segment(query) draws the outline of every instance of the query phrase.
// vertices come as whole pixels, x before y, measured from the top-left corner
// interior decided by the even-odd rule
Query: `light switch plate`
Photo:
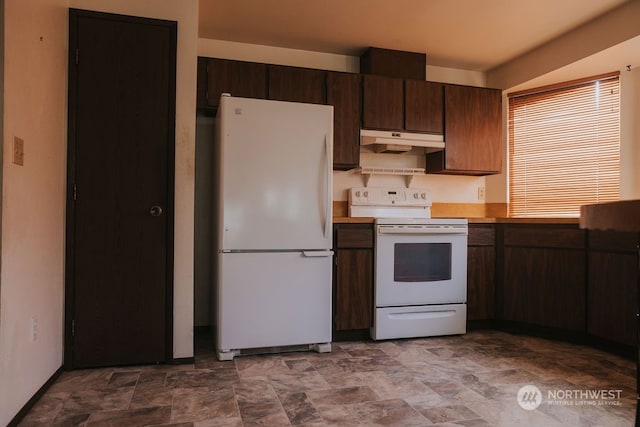
[[[20,166],[24,166],[24,140],[14,135],[13,154],[13,163]]]

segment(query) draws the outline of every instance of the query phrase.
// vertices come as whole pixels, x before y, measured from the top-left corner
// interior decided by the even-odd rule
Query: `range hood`
[[[438,135],[417,133],[393,131],[384,131],[361,129],[360,133],[361,139],[361,146],[369,146],[376,152],[381,153],[385,152],[392,153],[398,153],[407,152],[416,147],[424,148],[426,152],[439,151],[444,149],[445,145],[444,139],[442,135]]]

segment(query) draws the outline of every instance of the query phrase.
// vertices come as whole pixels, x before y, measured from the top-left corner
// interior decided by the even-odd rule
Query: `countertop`
[[[640,232],[640,200],[630,200],[582,206],[581,210],[580,225],[583,228],[590,229],[611,230],[633,232]]]
[[[505,223],[524,224],[579,224],[579,218],[506,218],[488,217],[486,218],[468,218],[469,224],[501,224]],[[374,223],[374,218],[370,217],[360,217],[354,218],[350,217],[338,216],[333,218],[333,223],[339,224],[344,223]]]

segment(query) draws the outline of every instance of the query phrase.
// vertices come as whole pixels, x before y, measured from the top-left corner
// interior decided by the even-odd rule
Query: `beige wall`
[[[4,100],[2,222],[0,316],[0,425],[5,425],[62,364],[63,348],[64,243],[65,215],[66,103],[67,17],[66,0],[5,0]],[[24,167],[12,164],[12,143],[15,135],[24,140]],[[37,319],[37,339],[32,342],[32,318]]]
[[[613,10],[510,61],[487,71],[487,81],[489,86],[506,89],[511,88],[603,51],[611,47],[640,35],[639,19],[640,15],[640,1],[635,0],[624,3],[619,7]],[[628,61],[636,60],[635,56]]]
[[[504,93],[531,88],[614,71],[621,71],[621,199],[640,198],[640,178],[637,166],[640,160],[640,152],[638,148],[640,137],[640,128],[637,118],[640,113],[640,78],[636,69],[629,73],[626,70],[626,65],[640,66],[638,60],[640,52],[640,1],[635,0],[623,4],[619,7],[525,54],[487,72],[487,86],[504,88]],[[507,143],[506,133],[508,105],[506,95],[504,99],[503,130],[505,145],[505,166],[503,174],[487,177],[487,202],[506,202],[508,198],[506,151]]]
[[[66,150],[68,7],[94,10],[178,21],[175,194],[176,198],[174,272],[174,358],[193,357],[193,197],[195,130],[195,103],[198,0],[70,0],[6,0],[4,10],[5,18],[2,210],[0,313],[0,425],[6,425],[62,364],[63,358],[64,273]],[[24,166],[11,164],[13,136],[23,138],[25,147]],[[37,321],[38,337],[32,342],[32,318]]]

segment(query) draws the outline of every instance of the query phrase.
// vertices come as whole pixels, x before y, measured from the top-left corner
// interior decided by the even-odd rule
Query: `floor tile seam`
[[[306,399],[312,406],[314,410],[321,419],[323,423],[327,422],[318,409],[316,405],[314,405],[310,397],[308,396],[306,391],[302,391],[298,393],[300,393],[304,394],[306,398]],[[276,391],[276,396],[287,418],[292,426],[294,425],[291,419],[288,414],[284,404],[282,401],[281,395]],[[294,393],[287,393],[290,394],[297,394],[297,392],[292,392]]]

